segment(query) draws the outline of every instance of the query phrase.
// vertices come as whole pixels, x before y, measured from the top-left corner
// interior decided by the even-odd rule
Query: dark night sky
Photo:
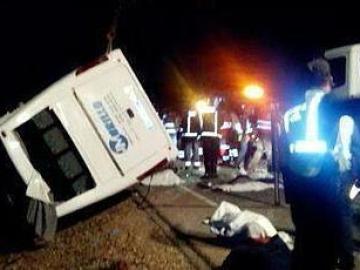
[[[249,68],[248,73],[256,73],[267,82],[267,86],[273,91],[277,90],[283,97],[295,99],[299,97],[304,79],[303,74],[306,61],[320,54],[327,48],[360,42],[360,31],[355,10],[353,16],[345,9],[325,10],[305,8],[265,8],[261,10],[247,7],[239,7],[220,0],[202,1],[170,1],[164,2],[147,0],[141,1],[132,0],[124,1],[112,0],[74,4],[69,1],[50,1],[46,4],[22,3],[0,4],[0,28],[2,48],[2,85],[0,95],[0,113],[16,106],[18,102],[27,100],[48,85],[78,66],[95,58],[104,52],[107,44],[105,36],[111,24],[115,10],[120,4],[117,34],[115,47],[120,46],[152,100],[161,105],[165,105],[165,98],[174,97],[174,101],[180,93],[169,89],[176,88],[170,71],[175,68],[196,89],[200,91],[214,90],[221,91],[232,91],[234,84],[226,79],[232,76],[233,66],[237,66],[237,71]],[[338,14],[350,14],[340,20]],[[224,64],[229,58],[231,63]]]

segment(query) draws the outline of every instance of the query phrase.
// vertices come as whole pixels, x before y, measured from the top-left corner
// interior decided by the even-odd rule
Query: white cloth
[[[351,141],[354,130],[354,120],[350,116],[346,115],[340,118],[339,123],[339,129],[335,146],[332,153],[335,159],[338,163],[339,168],[340,172],[344,172],[351,169],[351,158],[352,156],[350,151]]]
[[[249,182],[232,184],[228,184],[216,185],[214,188],[218,189],[225,192],[232,192],[236,193],[241,192],[257,192],[269,189],[273,189],[274,188],[274,184],[270,183],[266,183],[254,181]],[[245,173],[246,175],[246,170]]]
[[[52,203],[52,201],[49,196],[50,189],[39,173],[35,170],[34,170],[29,180],[26,192],[26,196],[30,197],[48,204]]]
[[[267,237],[271,238],[277,234],[276,230],[268,219],[264,216],[260,214],[247,210],[240,210],[236,205],[223,201],[216,210],[212,216],[209,221],[210,227],[211,232],[218,235],[229,237],[233,236],[243,231],[243,230],[247,230],[248,236],[253,239],[265,238]]]
[[[350,190],[349,194],[349,198],[352,200],[354,200],[356,197],[360,192],[360,188],[356,186],[358,185],[354,184],[353,185]]]

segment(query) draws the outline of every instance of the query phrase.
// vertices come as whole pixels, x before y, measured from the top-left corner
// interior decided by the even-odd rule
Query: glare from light
[[[206,110],[208,107],[207,101],[206,103],[204,100],[200,100],[196,102],[195,106],[197,111],[201,112]]]
[[[300,140],[293,143],[291,143],[290,146],[290,153],[314,153],[323,154],[327,152],[327,145],[325,141],[321,140],[316,140],[310,141],[304,140]]]
[[[243,93],[246,98],[253,100],[258,100],[262,98],[263,98],[264,94],[264,89],[261,87],[257,85],[250,85],[246,86]]]

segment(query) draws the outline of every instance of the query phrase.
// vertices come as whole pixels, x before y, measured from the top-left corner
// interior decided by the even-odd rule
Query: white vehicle
[[[360,96],[360,44],[354,44],[329,50],[325,52],[325,57],[330,63],[334,79],[335,87],[332,91],[338,98],[346,99]]]
[[[108,197],[131,186],[153,171],[157,167],[176,157],[176,150],[172,143],[146,94],[121,51],[117,49],[92,64],[81,68],[69,74],[49,87],[29,101],[0,119],[1,148],[7,152],[8,157],[24,184],[23,190],[29,198],[56,205],[56,217],[63,216]],[[13,177],[1,181],[16,181]]]

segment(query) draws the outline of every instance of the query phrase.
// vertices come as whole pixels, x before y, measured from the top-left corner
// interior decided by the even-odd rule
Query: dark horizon
[[[177,2],[173,5],[152,1],[127,1],[127,5],[114,0],[104,3],[92,3],[85,5],[75,5],[62,1],[38,5],[13,3],[2,7],[1,26],[3,53],[3,88],[1,92],[1,113],[16,107],[19,102],[26,101],[49,85],[79,66],[85,64],[104,53],[107,45],[106,34],[110,29],[116,9],[120,7],[118,15],[117,32],[113,47],[120,47],[123,51],[151,100],[159,106],[168,106],[169,97],[178,102],[183,89],[174,80],[174,76],[181,77],[195,92],[220,91],[238,91],[244,80],[241,76],[254,78],[265,84],[268,91],[276,92],[286,100],[296,100],[301,96],[305,86],[304,74],[306,62],[314,57],[321,55],[325,49],[360,42],[360,31],[356,26],[356,16],[349,15],[345,20],[327,20],[342,12],[341,10],[275,9],[236,8],[214,0],[210,1]],[[235,78],[235,73],[239,73],[241,78]]]

